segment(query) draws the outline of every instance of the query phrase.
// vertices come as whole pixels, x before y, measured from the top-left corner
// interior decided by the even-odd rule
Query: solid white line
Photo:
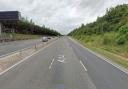
[[[69,39],[71,40],[77,44],[78,45],[87,50],[91,53],[95,55],[106,62],[110,64],[121,71],[128,75],[128,70],[125,68],[113,62],[101,55],[95,52],[94,52],[88,48],[84,47],[83,45],[71,38]]]
[[[86,72],[87,70],[83,63],[82,62],[81,60],[80,63],[84,69]]]
[[[7,56],[11,56],[9,55],[14,54],[20,51],[20,50],[12,52],[11,52],[0,56],[0,58],[6,57]]]
[[[49,67],[50,70],[55,59],[53,57],[53,59]]]
[[[18,65],[19,64],[23,62],[31,57],[36,54],[40,52],[48,47],[56,42],[55,40],[54,42],[53,42],[48,45],[44,47],[38,51],[29,56],[25,58],[13,65],[2,72],[0,72],[0,76],[7,72]]]
[[[24,48],[19,50],[8,53],[0,56],[0,58],[2,58],[8,56],[12,56],[14,54],[26,49],[28,49],[34,46],[33,44],[33,46]]]
[[[43,43],[39,42],[41,43],[31,45],[30,47],[26,47],[12,52],[2,55],[0,55],[0,59],[1,58],[8,56],[11,56],[13,54],[20,52],[20,51],[28,49],[36,45],[45,44]],[[27,40],[26,39],[26,41],[27,41]]]

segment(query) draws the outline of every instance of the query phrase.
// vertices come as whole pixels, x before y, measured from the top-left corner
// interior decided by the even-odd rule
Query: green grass
[[[40,35],[32,35],[20,34],[14,34],[14,39],[17,40],[24,40],[33,39],[37,39],[41,37]]]
[[[24,40],[33,39],[37,39],[41,37],[40,35],[34,35],[24,34],[10,33],[4,33],[1,35],[5,35],[3,36],[7,38],[5,39],[18,40]]]
[[[24,34],[10,33],[2,33],[0,36],[1,39],[12,40],[12,41],[19,40],[24,40],[33,39],[37,39],[41,37],[41,35],[36,35]]]
[[[120,65],[128,69],[128,59],[113,53],[99,48],[93,47],[89,47],[89,46],[87,47],[94,51],[104,56],[114,62],[115,62]]]
[[[117,35],[116,33],[110,32],[112,33],[107,33],[103,35],[95,35],[87,36],[83,35],[79,36],[73,36],[74,39],[76,39],[82,44],[92,50],[104,56],[114,62],[128,69],[128,43],[126,42],[125,44],[121,45],[117,45],[115,42],[115,38]]]

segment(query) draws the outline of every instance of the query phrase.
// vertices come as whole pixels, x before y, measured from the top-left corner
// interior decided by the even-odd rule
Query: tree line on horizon
[[[52,29],[45,26],[46,25],[40,26],[35,24],[32,20],[33,19],[29,20],[26,18],[23,17],[19,20],[21,21],[18,21],[15,25],[9,24],[4,24],[5,28],[14,28],[15,29],[15,33],[27,34],[38,35],[46,35],[55,36],[62,35],[60,33]]]
[[[96,35],[104,35],[106,33],[113,32],[118,33],[117,38],[116,36],[115,40],[117,43],[118,44],[123,44],[128,41],[128,4],[121,4],[123,5],[118,5],[115,7],[111,7],[111,8],[106,10],[106,14],[105,15],[101,17],[97,17],[97,20],[91,23],[85,24],[87,25],[82,24],[79,28],[77,28],[70,33],[69,34],[69,35],[74,36],[86,35],[90,36],[95,34]]]

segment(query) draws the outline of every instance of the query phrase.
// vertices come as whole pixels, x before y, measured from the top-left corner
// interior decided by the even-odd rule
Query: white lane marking
[[[12,52],[11,52],[4,55],[1,55],[0,58],[2,58],[7,56],[11,56],[9,55],[14,54],[20,51],[20,50]],[[22,49],[21,48],[21,50],[22,50]],[[1,60],[2,59],[0,59],[0,60]]]
[[[64,55],[59,55],[58,58],[60,60],[56,60],[62,63],[66,63],[65,62],[66,59]]]
[[[0,56],[0,58],[6,57],[9,57],[16,54],[17,53],[18,53],[23,50],[28,49],[34,46],[33,44],[31,47],[28,47],[20,49],[16,51],[11,52]],[[0,60],[1,60],[2,59],[0,59]]]
[[[94,52],[88,48],[84,47],[83,45],[71,38],[68,38],[78,45],[87,50],[91,53],[95,55],[100,58],[106,62],[110,64],[121,71],[128,75],[128,70],[121,66],[111,61],[103,56],[102,56],[99,54]]]
[[[53,57],[53,59],[49,67],[50,70],[55,59]]]
[[[56,60],[62,63],[66,63],[65,60]]]
[[[81,60],[80,63],[84,69],[86,72],[87,70],[83,63],[82,62]]]
[[[63,55],[58,55],[58,59],[62,59],[66,57]]]
[[[31,57],[36,54],[47,48],[51,45],[55,43],[57,41],[55,41],[53,42],[48,45],[44,47],[38,51],[27,57],[13,65],[7,69],[2,72],[0,72],[0,76],[7,72],[18,65],[19,64],[23,62]]]
[[[64,57],[64,55],[58,55],[58,57]]]

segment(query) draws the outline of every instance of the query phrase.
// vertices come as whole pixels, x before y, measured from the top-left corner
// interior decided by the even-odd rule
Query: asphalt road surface
[[[41,39],[35,39],[37,40],[32,40],[18,41],[10,42],[0,43],[0,56],[10,53],[15,51],[29,47],[30,47],[36,44],[41,43]]]
[[[26,60],[18,65],[11,69],[7,72],[0,76],[0,89],[128,89],[128,75],[121,71],[115,67],[96,56],[72,41],[67,38],[68,37],[64,37],[59,39],[47,47],[48,48],[43,49],[39,52]]]

